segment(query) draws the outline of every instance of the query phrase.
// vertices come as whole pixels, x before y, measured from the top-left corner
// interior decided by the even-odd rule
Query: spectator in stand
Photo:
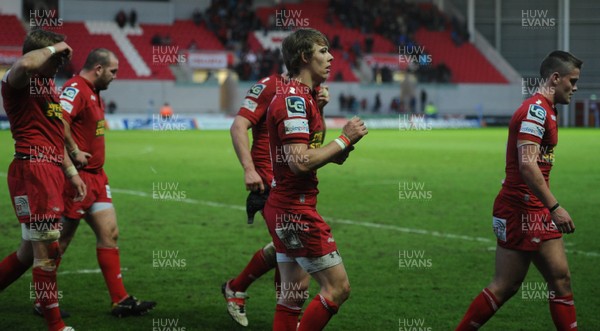
[[[124,27],[126,24],[127,20],[127,16],[124,10],[121,9],[116,15],[115,20],[115,21],[120,28],[124,28]]]
[[[129,14],[129,23],[132,28],[135,27],[135,26],[137,22],[137,14],[136,10],[132,8]]]
[[[107,110],[108,114],[113,114],[115,113],[117,109],[117,105],[115,101],[113,100],[112,100],[108,103],[107,108]]]
[[[427,102],[427,93],[425,89],[421,89],[420,97],[421,113],[424,113],[425,109],[425,106]]]
[[[381,99],[380,93],[377,93],[375,97],[375,103],[374,101],[373,111],[374,113],[378,113],[380,109],[382,104]]]
[[[159,33],[155,33],[151,39],[151,44],[155,46],[162,45],[162,38]]]
[[[192,19],[194,23],[196,26],[200,26],[202,24],[203,18],[202,13],[197,7],[192,14]]]

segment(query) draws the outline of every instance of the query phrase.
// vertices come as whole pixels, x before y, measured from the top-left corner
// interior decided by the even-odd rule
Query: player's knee
[[[570,293],[571,293],[571,278],[570,274],[567,270],[566,272],[562,273],[556,277],[555,278],[551,283],[549,283],[550,290],[556,291],[560,295],[566,295]]]
[[[116,227],[112,228],[108,231],[104,232],[97,238],[98,240],[98,247],[109,248],[116,248],[119,236],[118,228],[115,226]]]
[[[348,299],[351,291],[349,282],[346,280],[347,281],[340,282],[336,284],[327,291],[326,291],[328,295],[331,299],[333,301],[337,304],[340,305]]]

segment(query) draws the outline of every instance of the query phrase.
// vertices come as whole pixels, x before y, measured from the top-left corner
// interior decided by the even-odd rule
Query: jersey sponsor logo
[[[105,185],[106,190],[106,194],[107,198],[112,199],[110,187],[109,185]]]
[[[241,107],[247,109],[252,112],[256,112],[255,111],[258,105],[258,103],[248,98],[245,98]]]
[[[522,133],[529,134],[541,138],[539,139],[543,138],[543,137],[545,130],[543,127],[537,124],[529,122],[524,121],[521,123],[521,127],[519,132]]]
[[[293,134],[300,133],[309,134],[309,129],[308,120],[306,119],[290,119],[284,121],[285,130],[285,134]]]
[[[551,119],[556,122],[556,116],[555,115],[551,115]]]
[[[534,121],[542,125],[544,125],[546,118],[546,110],[541,106],[535,104],[531,104],[529,107],[528,112],[526,119]]]
[[[95,133],[95,136],[104,136],[105,130],[105,120],[103,119],[98,121],[97,120],[97,125]]]
[[[506,219],[498,218],[494,216],[493,217],[493,230],[497,238],[502,241],[506,242]]]
[[[61,119],[63,118],[61,105],[57,103],[48,103],[47,108],[45,112],[46,117],[51,118],[56,118]]]
[[[64,110],[68,113],[71,114],[72,110],[73,110],[73,106],[72,104],[65,100],[60,100],[60,104],[63,110]]]
[[[61,96],[61,99],[65,99],[69,101],[73,102],[77,94],[79,93],[79,89],[76,88],[71,86],[64,89]]]
[[[324,137],[324,132],[322,131],[318,131],[320,132],[314,132],[310,140],[309,141],[309,148],[320,148],[322,145]]]
[[[296,96],[289,96],[285,98],[286,102],[286,107],[288,115],[288,117],[306,117],[306,106],[305,101],[302,97]]]
[[[258,98],[267,85],[263,84],[256,84],[251,87],[246,96],[255,97],[253,98]]]
[[[29,216],[30,214],[30,210],[28,197],[27,195],[24,195],[20,196],[16,196],[14,197],[14,201],[15,209],[17,217],[25,216]]]

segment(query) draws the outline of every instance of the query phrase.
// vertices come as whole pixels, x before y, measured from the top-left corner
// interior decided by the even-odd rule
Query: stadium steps
[[[115,22],[107,21],[89,21],[84,24],[91,34],[107,34],[111,36],[125,57],[132,67],[138,77],[148,77],[151,73],[150,69],[133,45],[127,37],[128,34],[137,35],[143,34],[139,27],[130,28],[132,27],[127,27],[123,29],[119,28]]]
[[[90,34],[84,23],[80,22],[65,22],[58,32],[67,35],[66,42],[74,49],[73,56],[71,60],[72,65],[76,73],[82,67],[90,51],[96,48],[101,47],[106,48],[114,52],[119,60],[119,67],[118,78],[130,79],[134,79],[138,78],[130,63],[122,52],[111,35],[105,34]]]
[[[14,15],[4,15],[0,14],[0,31],[3,31],[0,34],[0,46],[4,46],[21,47],[26,33],[25,29],[21,21]]]
[[[449,31],[429,31],[424,28],[420,28],[415,34],[415,39],[417,43],[425,47],[426,52],[432,55],[432,61],[435,66],[443,62],[451,69],[453,83],[508,83],[507,79],[483,56],[475,46],[470,43],[466,42],[459,47],[453,42]]]

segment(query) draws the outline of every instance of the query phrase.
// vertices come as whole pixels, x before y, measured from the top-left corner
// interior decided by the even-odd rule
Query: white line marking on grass
[[[74,274],[96,274],[101,273],[101,269],[97,268],[99,269],[87,269],[73,270],[69,270],[56,273],[59,275]],[[120,268],[121,272],[126,271],[129,269],[127,268]]]
[[[335,223],[360,226],[365,227],[391,230],[405,233],[426,235],[435,237],[487,243],[492,243],[496,241],[494,240],[482,237],[477,237],[432,231],[421,229],[406,228],[393,225],[373,223],[371,222],[359,222],[351,220],[333,218],[324,216],[325,219]],[[212,207],[223,208],[245,211],[247,209],[243,206],[227,204],[218,202],[206,201],[186,198],[188,199],[177,200],[177,201],[192,204],[199,204]],[[111,192],[127,194],[143,197],[151,197],[151,194],[145,192],[132,190],[113,188]],[[600,257],[600,253],[596,252],[590,252],[575,250],[565,249],[566,252],[581,255],[595,257]]]

